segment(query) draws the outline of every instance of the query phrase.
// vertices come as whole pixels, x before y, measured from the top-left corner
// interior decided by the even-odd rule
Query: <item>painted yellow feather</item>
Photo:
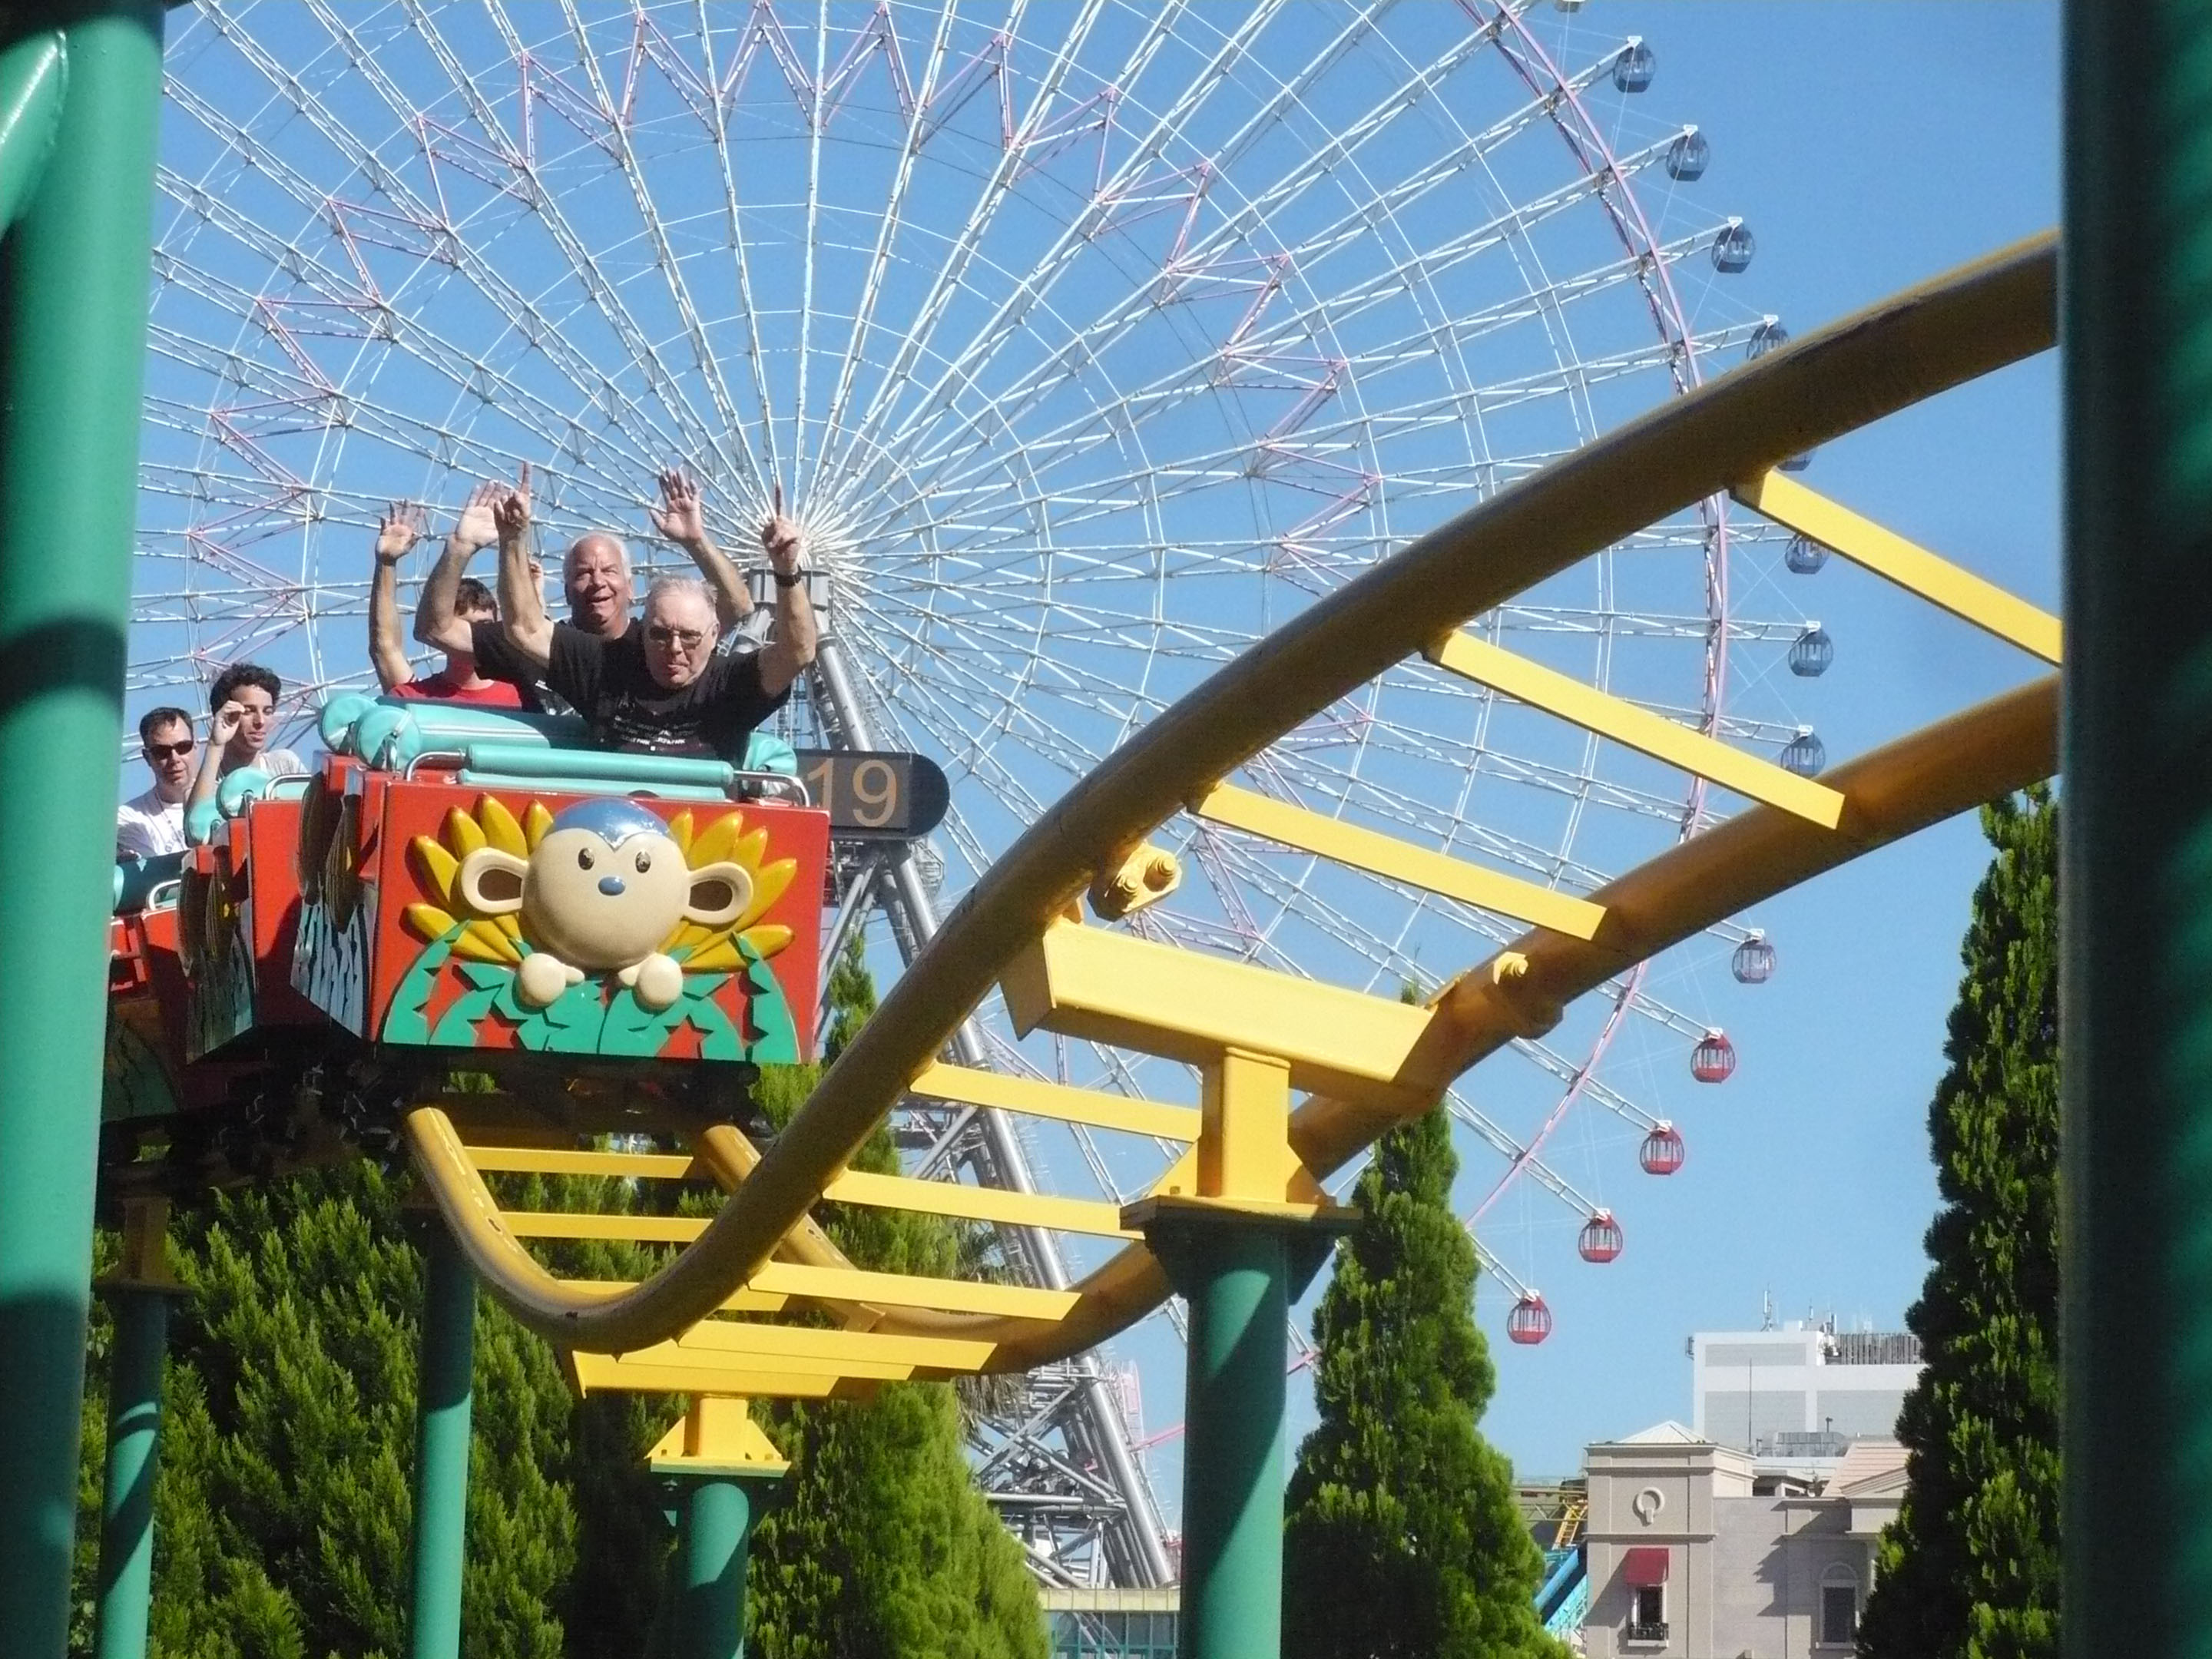
[[[766,913],[788,888],[797,872],[798,865],[796,859],[786,858],[759,867],[754,880],[752,899],[740,926]]]
[[[529,849],[533,852],[551,829],[552,815],[542,803],[533,800],[526,811],[523,821],[523,826]]]
[[[781,924],[772,924],[746,929],[741,936],[763,957],[770,957],[783,951],[793,937],[792,929]]]
[[[731,856],[731,849],[744,823],[744,813],[732,811],[708,826],[699,833],[690,851],[688,860],[694,868],[724,860]]]
[[[476,807],[476,818],[483,831],[485,841],[491,846],[518,858],[526,859],[530,849],[520,826],[508,808],[495,797],[487,793],[479,796]]]
[[[432,837],[418,835],[410,842],[409,852],[419,881],[426,893],[434,895],[449,910],[455,905],[454,885],[459,863],[453,854]]]
[[[732,939],[725,938],[699,951],[685,960],[684,966],[686,972],[705,972],[725,971],[735,969],[742,959]]]
[[[456,943],[456,952],[482,960],[519,963],[521,957],[506,933],[490,920],[480,919],[470,922]]]
[[[680,811],[669,823],[667,834],[685,854],[688,860],[692,842],[694,826],[692,814],[688,811]]]
[[[449,809],[443,824],[443,837],[446,846],[459,859],[486,846],[486,835],[474,818],[457,806]]]
[[[428,903],[415,902],[407,905],[403,911],[403,921],[408,928],[426,941],[434,941],[454,926],[454,919],[444,910]]]

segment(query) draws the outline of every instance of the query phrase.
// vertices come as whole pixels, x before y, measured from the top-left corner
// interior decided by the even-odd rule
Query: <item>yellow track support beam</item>
[[[1741,503],[1984,629],[2056,665],[2063,660],[2060,619],[1774,471],[1735,486],[1730,494]]]
[[[897,1333],[891,1334],[712,1320],[693,1328],[678,1338],[678,1346],[688,1352],[727,1355],[760,1369],[802,1370],[823,1368],[850,1375],[880,1375],[888,1378],[923,1374],[945,1376],[979,1371],[989,1362],[994,1345],[987,1341]]]
[[[787,1311],[793,1300],[850,1306],[890,1306],[1049,1322],[1065,1316],[1078,1300],[1074,1292],[977,1281],[952,1280],[919,1275],[774,1261],[764,1264],[744,1286],[723,1301],[720,1312],[773,1314]],[[610,1297],[636,1288],[631,1282],[569,1280],[568,1284],[592,1285]]]
[[[1397,838],[1229,784],[1218,782],[1188,803],[1192,814],[1385,878],[1528,922],[1584,939],[1595,935],[1603,912],[1583,899],[1405,842]]]
[[[920,1096],[1184,1142],[1196,1141],[1199,1134],[1199,1113],[1189,1108],[1155,1103],[1109,1093],[934,1061],[913,1079],[908,1091]]]
[[[1834,789],[1815,782],[1462,632],[1455,631],[1432,643],[1425,652],[1430,659],[1447,670],[1748,798],[1791,812],[1824,828],[1832,829],[1841,818],[1844,799]],[[1597,932],[1595,925],[1576,937],[1590,938]]]
[[[1226,1049],[1280,1057],[1296,1088],[1334,1090],[1389,1102],[1398,1109],[1416,1110],[1434,1095],[1399,1086],[1401,1069],[1429,1022],[1425,1009],[1097,927],[1059,921],[1006,967],[1002,983],[1010,1017],[1023,1036],[1039,1027],[1206,1066],[1214,1066]]]
[[[610,1300],[563,1286],[505,1229],[444,1112],[425,1106],[406,1118],[410,1150],[487,1288],[526,1325],[564,1348],[638,1349],[699,1322],[775,1251],[922,1068],[1045,926],[1207,782],[1231,775],[1271,742],[1436,639],[1624,537],[1856,427],[2051,346],[2055,338],[2057,239],[2046,234],[1802,337],[1663,404],[1492,496],[1350,581],[1328,604],[1300,613],[1158,716],[1045,811],[983,875],[936,933],[699,1242],[631,1293]],[[1838,831],[1823,831],[1770,807],[1758,807],[1594,896],[1610,913],[1592,942],[1544,932],[1524,942],[1531,972],[1465,1005],[1447,1000],[1410,1063],[1430,1099],[1467,1063],[1506,1039],[1485,1023],[1496,997],[1565,998],[1742,907],[1877,844],[2049,774],[2055,749],[2055,687],[2035,687],[1827,775],[1849,803]],[[1084,1280],[1079,1310],[1048,1335],[1008,1331],[994,1367],[1018,1369],[1091,1346],[1158,1305],[1166,1285],[1148,1253],[1126,1250]],[[1293,1117],[1291,1139],[1310,1169],[1325,1174],[1389,1122],[1370,1097],[1309,1102]],[[1700,862],[1739,825],[1762,860],[1674,899],[1657,928],[1611,914],[1620,901]],[[988,1320],[920,1312],[902,1318],[904,1328],[982,1336]],[[1929,775],[1917,763],[1933,751],[1948,769]]]
[[[708,1179],[707,1173],[696,1166],[694,1158],[683,1154],[633,1154],[576,1150],[561,1150],[515,1146],[469,1146],[465,1150],[470,1164],[481,1173],[526,1173],[641,1179]]]
[[[1136,1236],[1120,1225],[1118,1207],[1109,1203],[848,1170],[830,1180],[821,1194],[823,1200],[970,1219],[1126,1238]],[[517,1237],[623,1241],[645,1243],[690,1243],[708,1230],[708,1218],[622,1213],[502,1211],[504,1225]]]
[[[719,1357],[694,1355],[667,1341],[621,1358],[573,1350],[566,1356],[572,1382],[581,1395],[604,1391],[768,1398],[866,1398],[880,1386],[875,1380],[842,1379],[824,1372],[750,1370],[717,1362]]]

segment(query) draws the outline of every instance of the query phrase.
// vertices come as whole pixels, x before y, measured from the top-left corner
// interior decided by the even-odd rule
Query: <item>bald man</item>
[[[705,524],[698,486],[679,469],[671,468],[658,477],[663,504],[647,508],[655,532],[683,550],[695,562],[712,594],[718,629],[726,633],[742,626],[754,608],[742,574],[714,543]],[[590,532],[579,538],[568,550],[562,562],[562,585],[571,626],[607,640],[622,637],[630,628],[635,582],[627,549],[621,538],[606,532]],[[502,612],[515,615],[524,586],[537,592],[538,575],[526,549],[510,550],[502,543],[499,575]],[[524,465],[516,491],[528,506],[530,499],[529,468]]]
[[[428,595],[422,639],[443,649],[469,649],[487,675],[543,674],[551,691],[577,708],[596,747],[659,754],[711,754],[742,766],[750,732],[786,702],[791,684],[815,656],[816,625],[799,565],[799,540],[796,526],[779,514],[760,532],[778,587],[775,638],[757,653],[717,656],[718,610],[706,584],[693,579],[661,579],[649,591],[642,628],[626,628],[612,637],[548,619],[535,588],[523,587],[504,623],[469,624],[448,595],[434,591]],[[496,510],[502,565],[527,542],[531,503],[526,493],[509,494]]]

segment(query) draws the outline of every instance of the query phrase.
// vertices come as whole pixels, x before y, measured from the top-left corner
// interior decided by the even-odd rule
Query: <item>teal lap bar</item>
[[[1146,1242],[1188,1305],[1183,1488],[1183,1546],[1179,1650],[1182,1659],[1279,1659],[1281,1649],[1286,1362],[1285,1324],[1289,1305],[1325,1257],[1330,1235],[1316,1224],[1170,1212],[1159,1200],[1125,1211],[1125,1219],[1145,1229]]]
[[[15,218],[0,236],[0,777],[50,779],[47,787],[0,789],[0,1643],[12,1659],[59,1659],[66,1649],[106,999],[106,940],[129,605],[162,38],[161,6],[80,3],[0,5],[0,58],[40,33],[58,29],[65,62],[45,156],[31,178],[6,164]]]
[[[459,1659],[460,1643],[471,1419],[471,1389],[476,1285],[474,1273],[448,1231],[433,1221],[423,1224],[424,1279],[410,1570],[410,1659]]]

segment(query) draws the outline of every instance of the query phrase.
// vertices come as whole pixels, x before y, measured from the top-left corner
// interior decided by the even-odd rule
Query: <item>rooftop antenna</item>
[[[1762,1321],[1759,1329],[1763,1332],[1770,1332],[1778,1328],[1771,1287],[1762,1291]]]

